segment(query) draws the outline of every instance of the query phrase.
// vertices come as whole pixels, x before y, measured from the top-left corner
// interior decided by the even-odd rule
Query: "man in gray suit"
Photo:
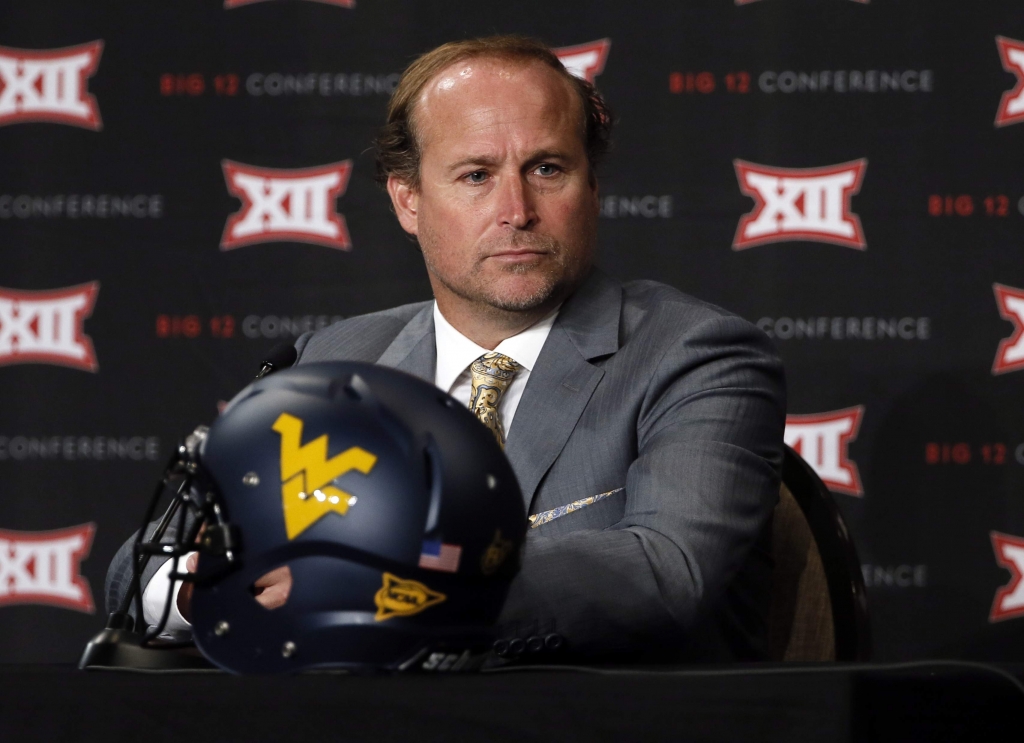
[[[378,146],[379,172],[401,224],[422,249],[435,300],[356,317],[298,339],[298,363],[354,359],[392,366],[433,382],[471,406],[504,447],[519,480],[531,522],[520,573],[513,585],[502,619],[501,653],[545,658],[550,648],[585,657],[616,655],[653,660],[752,660],[764,657],[771,570],[768,538],[779,486],[785,406],[782,367],[766,336],[734,315],[655,282],[618,283],[592,267],[599,205],[594,165],[607,147],[611,116],[592,86],[568,74],[546,47],[514,36],[447,44],[414,61],[396,88]],[[286,566],[266,576],[258,600],[270,607],[285,602],[292,578]],[[187,617],[187,587],[176,602]]]

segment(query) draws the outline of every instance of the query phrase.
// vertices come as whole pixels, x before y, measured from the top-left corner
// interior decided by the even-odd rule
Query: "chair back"
[[[871,649],[870,628],[865,588],[858,557],[845,523],[831,494],[811,467],[789,446],[785,450],[779,503],[774,512],[772,550],[775,561],[769,622],[769,654],[772,660],[799,661],[863,661],[869,658]]]

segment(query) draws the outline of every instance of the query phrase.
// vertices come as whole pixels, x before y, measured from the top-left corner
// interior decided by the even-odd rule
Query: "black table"
[[[1024,740],[1024,668],[936,662],[897,665],[766,665],[729,668],[670,670],[562,670],[526,668],[473,675],[362,676],[323,674],[289,677],[234,677],[213,672],[148,674],[111,671],[84,672],[61,666],[0,666],[0,741],[231,741],[402,742],[481,741],[596,743],[603,741],[867,741]]]

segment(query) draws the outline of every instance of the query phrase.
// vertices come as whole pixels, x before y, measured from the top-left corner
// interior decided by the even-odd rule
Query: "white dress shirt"
[[[441,313],[435,301],[433,308],[436,349],[435,385],[468,407],[471,397],[472,385],[469,367],[476,359],[489,351],[467,338],[450,324]],[[499,415],[504,432],[507,435],[529,378],[559,311],[560,306],[538,322],[516,335],[504,340],[493,350],[511,358],[521,366],[499,403]],[[158,569],[148,584],[143,595],[143,615],[148,626],[155,626],[162,615],[173,561],[169,560]],[[181,633],[190,631],[191,626],[181,615],[177,607],[178,583],[174,588],[171,610],[163,636],[178,638]],[[185,557],[179,562],[179,569],[184,570]]]
[[[433,311],[436,346],[436,356],[435,385],[468,407],[472,391],[470,366],[475,360],[489,351],[467,338],[451,325],[442,315],[435,302]],[[511,358],[522,366],[499,402],[499,417],[506,437],[529,377],[558,313],[557,307],[550,314],[520,333],[504,340],[493,350]]]

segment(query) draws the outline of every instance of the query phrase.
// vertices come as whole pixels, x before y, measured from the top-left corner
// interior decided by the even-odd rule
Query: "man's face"
[[[511,62],[484,57],[454,64],[431,79],[416,102],[414,118],[421,153],[420,184],[415,189],[392,178],[388,185],[402,228],[418,237],[437,301],[488,306],[515,312],[550,307],[570,294],[590,269],[594,247],[598,207],[596,182],[590,173],[581,131],[582,107],[577,96],[554,71],[538,62]]]

